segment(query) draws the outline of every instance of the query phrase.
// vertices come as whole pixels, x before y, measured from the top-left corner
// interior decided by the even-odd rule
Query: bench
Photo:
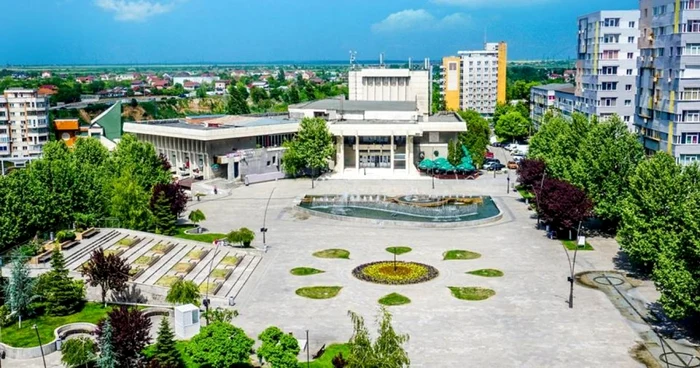
[[[72,241],[70,241],[62,244],[61,246],[61,250],[67,250],[72,248],[79,244],[80,242],[76,240]]]
[[[86,239],[91,237],[99,233],[101,231],[97,228],[92,228],[82,233],[82,238]]]
[[[40,263],[44,263],[48,261],[51,257],[53,251],[47,251],[49,252],[45,252],[45,253],[38,256],[38,262]]]
[[[317,353],[313,355],[312,359],[314,359],[314,360],[319,358],[324,354],[326,345],[324,344],[319,350]]]

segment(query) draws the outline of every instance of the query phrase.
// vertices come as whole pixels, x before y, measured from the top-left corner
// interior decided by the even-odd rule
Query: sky
[[[638,9],[638,0],[21,0],[0,0],[5,15],[0,22],[0,65],[192,63],[215,62],[219,63],[250,62],[347,60],[350,50],[357,51],[357,60],[376,60],[383,51],[387,60],[419,60],[456,54],[460,50],[481,49],[486,35],[489,42],[507,41],[509,60],[558,59],[575,58],[577,16],[600,10]]]

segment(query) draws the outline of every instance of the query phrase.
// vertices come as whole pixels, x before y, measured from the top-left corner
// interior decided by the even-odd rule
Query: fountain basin
[[[393,197],[382,195],[316,195],[303,197],[298,205],[299,209],[310,214],[340,220],[348,220],[398,225],[407,224],[413,226],[418,225],[428,227],[452,227],[456,225],[475,225],[495,221],[502,217],[501,211],[490,196],[478,196],[456,195],[440,196],[412,195]]]

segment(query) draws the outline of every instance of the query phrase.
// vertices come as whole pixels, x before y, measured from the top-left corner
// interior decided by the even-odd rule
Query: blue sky
[[[437,57],[453,54],[458,50],[480,48],[486,31],[489,41],[504,40],[509,43],[509,60],[575,57],[576,16],[603,9],[616,10],[637,9],[639,0],[252,0],[2,0],[3,12],[14,15],[0,20],[0,33],[3,43],[0,53],[0,64],[55,64],[276,61],[285,60],[346,60],[349,50],[356,50],[360,60],[376,59],[381,51],[390,59]]]

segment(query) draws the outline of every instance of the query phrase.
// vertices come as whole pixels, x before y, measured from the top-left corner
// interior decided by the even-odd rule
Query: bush
[[[80,337],[78,338],[73,338],[68,340],[62,345],[61,350],[62,356],[61,361],[68,367],[81,367],[79,366],[87,367],[96,357],[97,346],[92,339],[85,337]]]
[[[76,235],[73,231],[67,230],[61,230],[63,231],[59,231],[56,235],[56,240],[60,243],[67,241],[71,241],[76,239]]]
[[[231,231],[227,236],[227,241],[231,243],[237,243],[241,244],[245,247],[249,247],[251,243],[255,237],[255,233],[251,230],[247,228],[243,227],[238,230]]]

